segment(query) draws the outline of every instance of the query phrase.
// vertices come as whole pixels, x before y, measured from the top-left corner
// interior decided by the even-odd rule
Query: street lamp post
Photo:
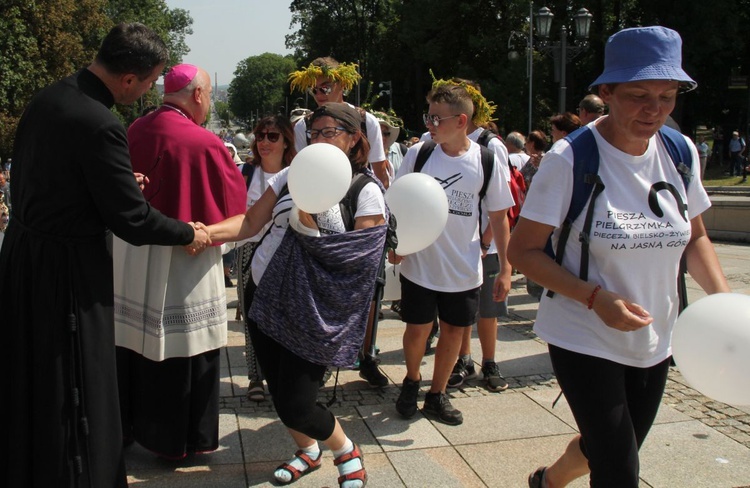
[[[508,58],[512,61],[516,60],[519,56],[517,51],[511,49],[512,42],[515,37],[523,40],[526,42],[526,53],[527,71],[526,75],[528,80],[528,130],[527,134],[532,131],[532,120],[533,100],[532,96],[533,88],[533,57],[531,32],[533,29],[533,24],[530,24],[530,31],[528,39],[525,38],[524,34],[516,31],[511,31],[508,41]]]
[[[580,8],[574,17],[576,39],[572,45],[568,45],[568,29],[564,24],[560,30],[560,40],[556,42],[549,42],[549,36],[554,15],[547,7],[543,7],[535,16],[536,28],[539,37],[537,50],[553,58],[557,69],[556,75],[559,79],[559,112],[564,114],[566,102],[566,65],[584,51],[588,49],[588,39],[593,15],[585,8]]]
[[[392,103],[393,99],[392,90],[392,82],[390,81],[379,82],[378,86],[380,89],[379,96],[388,95],[389,99],[389,108],[392,112]]]

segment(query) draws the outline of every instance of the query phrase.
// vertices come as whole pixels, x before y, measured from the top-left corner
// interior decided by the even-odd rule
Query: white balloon
[[[289,169],[288,178],[288,187],[292,199],[299,209],[311,214],[320,213],[329,209],[339,202],[345,195],[350,185],[352,177],[351,165],[345,153],[337,147],[330,144],[319,143],[307,146],[300,151],[293,159]]]
[[[417,252],[431,245],[441,234],[446,224],[448,217],[448,201],[444,190],[441,186],[433,177],[423,173],[410,173],[395,180],[385,194],[385,200],[396,218],[398,244],[396,253],[402,256]]]
[[[399,275],[400,277],[400,264],[394,265],[386,261],[384,270],[385,272],[385,282],[382,300],[385,301],[401,300],[401,289]]]
[[[750,296],[733,293],[722,293],[706,296],[688,306],[679,317],[673,330],[672,341],[674,359],[680,371],[690,385],[708,397],[721,402],[733,405],[750,405],[750,313]]]
[[[240,149],[246,149],[251,146],[251,142],[244,134],[240,133],[237,133],[234,137],[232,142],[233,142],[236,147]]]

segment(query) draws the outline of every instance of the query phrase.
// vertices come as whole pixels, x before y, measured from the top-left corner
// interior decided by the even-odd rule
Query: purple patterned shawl
[[[318,237],[307,237],[288,229],[258,285],[249,314],[260,330],[298,356],[315,364],[339,367],[352,367],[355,361],[364,337],[376,276],[384,248],[387,225]]]

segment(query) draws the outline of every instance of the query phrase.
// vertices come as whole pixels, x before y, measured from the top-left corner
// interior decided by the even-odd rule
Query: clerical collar
[[[173,105],[164,102],[163,107],[164,107],[175,111],[184,117],[192,121],[193,119],[183,111],[179,108]]]

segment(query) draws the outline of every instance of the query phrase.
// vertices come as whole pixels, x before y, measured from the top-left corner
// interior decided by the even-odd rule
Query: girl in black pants
[[[268,233],[257,246],[251,265],[252,278],[246,291],[246,318],[253,345],[277,412],[298,447],[293,457],[274,471],[277,483],[288,484],[321,466],[320,441],[332,450],[339,475],[338,482],[341,488],[362,488],[368,481],[360,450],[346,435],[334,415],[324,406],[317,403],[318,391],[327,366],[353,366],[364,336],[375,280],[385,244],[385,206],[382,188],[366,169],[369,146],[361,131],[361,113],[344,103],[330,103],[317,108],[310,117],[308,134],[312,143],[331,143],[348,155],[353,174],[369,178],[361,188],[351,218],[345,220],[339,206],[312,216],[296,208],[286,188],[288,173],[286,167],[269,180],[269,188],[246,213],[209,227],[210,237],[219,242],[237,240],[256,234],[265,223],[272,222]]]

